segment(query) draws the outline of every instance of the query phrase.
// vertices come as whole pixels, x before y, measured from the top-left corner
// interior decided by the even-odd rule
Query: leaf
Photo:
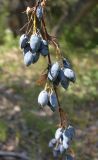
[[[48,73],[43,73],[45,74],[42,74],[38,80],[36,82],[37,85],[41,85],[45,84],[47,79]]]
[[[68,150],[70,154],[74,159],[75,157],[75,153],[73,149],[72,148],[68,148],[70,149]]]

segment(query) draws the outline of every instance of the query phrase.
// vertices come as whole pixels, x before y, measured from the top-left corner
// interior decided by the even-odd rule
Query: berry
[[[43,9],[41,5],[40,4],[37,8],[36,13],[36,14],[37,17],[40,21],[43,15]]]
[[[66,58],[64,58],[63,61],[64,68],[71,68],[71,64],[68,62]]]
[[[59,156],[60,151],[54,150],[53,151],[53,157],[56,158]]]
[[[65,149],[61,143],[60,146],[60,154],[64,154],[62,153],[66,150]]]
[[[33,53],[33,61],[32,62],[33,64],[37,62],[39,58],[39,53],[35,53],[34,55]]]
[[[68,149],[69,145],[68,147],[68,141],[69,141],[68,137],[65,136],[63,132],[63,147],[66,149]]]
[[[64,68],[64,73],[65,77],[67,77],[70,81],[75,82],[76,78],[75,73],[74,71],[68,68],[66,68],[65,70]]]
[[[59,156],[60,152],[60,145],[56,146],[53,150],[53,155],[55,158]]]
[[[66,137],[68,137],[69,140],[72,140],[75,135],[75,131],[74,127],[73,127],[69,125],[69,126],[65,131],[64,133]]]
[[[58,75],[60,70],[60,66],[59,66],[58,62],[57,62],[53,64],[48,75],[49,80],[54,81],[55,81]]]
[[[42,40],[41,45],[39,51],[40,52],[42,56],[47,56],[49,54],[48,43],[46,40]]]
[[[62,128],[58,128],[55,133],[55,139],[58,140],[59,140],[62,134]]]
[[[53,148],[56,143],[56,139],[55,138],[51,140],[50,139],[49,146],[51,148]]]
[[[31,64],[33,60],[33,55],[29,50],[24,56],[24,64],[27,66],[31,65]]]
[[[55,108],[58,106],[58,103],[56,95],[53,91],[52,93],[50,93],[49,97],[49,101],[52,107]]]
[[[56,79],[53,83],[55,86],[58,86],[60,82],[60,78],[59,73]]]
[[[38,103],[42,106],[46,106],[48,103],[48,95],[47,91],[43,90],[43,92],[42,90],[38,97]]]
[[[66,79],[63,81],[61,81],[61,84],[64,89],[68,89],[69,85],[69,81]]]
[[[25,48],[29,40],[29,38],[26,34],[22,34],[24,35],[21,35],[20,40],[19,42],[20,46],[21,49]]]
[[[66,155],[66,160],[74,160],[74,158],[70,155]]]
[[[24,62],[26,66],[28,66],[32,64],[33,62],[33,64],[37,62],[39,58],[39,54],[37,53],[32,53],[31,50],[29,42],[25,48],[24,48],[23,52],[24,58]]]
[[[32,53],[38,52],[39,49],[41,44],[41,37],[36,34],[35,34],[31,36],[30,41],[30,46],[32,50]]]
[[[53,112],[55,112],[55,108],[50,104],[50,101],[48,101],[48,104],[47,104]]]
[[[29,51],[31,50],[30,45],[31,44],[27,43],[23,50],[23,55],[24,55]]]
[[[69,85],[69,81],[65,76],[63,70],[62,71],[61,69],[59,74],[61,81],[60,79],[62,87],[65,89],[67,89]]]
[[[47,41],[43,39],[42,42],[45,46],[48,46],[48,42]]]

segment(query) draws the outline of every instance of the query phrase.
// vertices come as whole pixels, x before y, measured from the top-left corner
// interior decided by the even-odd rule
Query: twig
[[[21,31],[27,26],[29,22],[28,22],[18,31]]]
[[[61,126],[63,127],[62,113],[60,112],[62,111],[59,99],[56,87],[53,85],[54,90],[57,98],[59,111],[60,121]],[[48,42],[48,35],[45,22],[44,18],[45,18],[43,15],[42,22],[45,35],[45,38]],[[50,53],[49,51],[48,58],[48,64],[51,65],[52,64],[51,59]],[[59,45],[55,44],[57,48],[59,47],[57,46]]]

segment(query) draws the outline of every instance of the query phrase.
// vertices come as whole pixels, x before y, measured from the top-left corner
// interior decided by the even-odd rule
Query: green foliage
[[[0,141],[4,142],[6,140],[7,136],[7,123],[6,125],[5,121],[0,120]]]
[[[0,55],[2,52],[2,54],[9,51],[9,50],[14,49],[18,47],[19,49],[19,38],[17,37],[18,38],[14,38],[12,32],[9,30],[5,30],[7,31],[4,31],[5,36],[4,37],[4,44],[1,44],[0,47]]]
[[[7,3],[9,3],[4,0],[2,3],[1,1],[2,5],[0,7],[0,44],[2,44],[4,42],[5,38],[5,30],[7,26],[7,18],[8,14]]]
[[[68,25],[65,24],[64,29],[64,34],[62,31],[62,36],[60,36],[64,39],[62,40],[66,39],[67,44],[74,48],[80,48],[91,49],[96,47],[98,43],[98,27],[97,20],[98,10],[98,6],[96,6],[91,13],[89,13],[86,17],[85,16],[79,24],[77,24],[72,28],[70,28],[70,24]]]

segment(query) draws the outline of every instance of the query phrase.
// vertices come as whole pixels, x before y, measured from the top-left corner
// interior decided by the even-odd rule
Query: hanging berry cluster
[[[47,58],[48,62],[47,67],[40,77],[40,79],[36,82],[41,85],[44,81],[45,82],[45,86],[43,90],[40,93],[38,97],[38,103],[43,107],[48,106],[53,112],[58,111],[59,111],[60,119],[60,123],[59,127],[56,131],[54,138],[50,140],[49,145],[53,152],[53,156],[57,158],[57,157],[61,156],[62,157],[64,156],[66,160],[74,160],[74,154],[70,146],[73,138],[75,134],[75,128],[68,124],[68,122],[66,114],[61,107],[58,96],[57,89],[60,84],[65,90],[69,87],[70,82],[75,82],[76,78],[75,73],[72,69],[71,64],[65,59],[61,53],[58,42],[57,42],[56,38],[49,35],[47,31],[45,20],[45,14],[46,0],[38,0],[35,5],[31,8],[27,6],[26,12],[28,19],[28,23],[24,26],[23,26],[21,30],[26,27],[26,29],[25,34],[21,35],[20,40],[20,47],[23,51],[24,63],[27,67],[28,66],[35,63],[39,60],[40,56],[41,55]],[[56,59],[54,63],[52,63],[51,58],[51,56],[49,50],[49,45],[53,45],[55,49],[56,54]]]

